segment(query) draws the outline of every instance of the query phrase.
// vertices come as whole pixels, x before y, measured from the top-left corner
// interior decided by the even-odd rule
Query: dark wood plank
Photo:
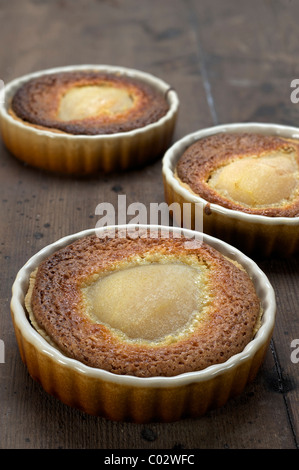
[[[20,359],[10,318],[9,307],[11,285],[18,270],[29,257],[44,246],[65,235],[96,226],[95,208],[98,203],[108,201],[117,206],[118,195],[125,194],[128,202],[162,202],[164,198],[160,160],[142,170],[106,176],[98,175],[88,178],[70,178],[49,174],[25,166],[13,158],[0,144],[1,258],[3,277],[0,287],[1,308],[0,337],[5,343],[5,363],[0,365],[0,448],[51,448],[151,449],[174,448],[296,448],[298,444],[298,366],[290,361],[290,341],[298,336],[297,300],[298,296],[298,260],[257,260],[268,275],[277,292],[279,314],[271,349],[255,382],[248,387],[243,395],[198,420],[185,420],[170,424],[133,425],[128,423],[116,423],[86,415],[64,405],[44,392],[29,376]],[[56,0],[49,2],[30,0],[20,10],[20,3],[13,0],[0,5],[2,43],[10,45],[0,49],[1,78],[5,81],[32,71],[55,66],[79,63],[106,63],[138,68],[153,73],[170,82],[180,94],[181,107],[175,139],[195,130],[221,122],[249,120],[275,120],[296,124],[296,109],[289,99],[289,83],[296,70],[296,55],[298,46],[291,33],[295,31],[296,5],[292,3],[293,12],[285,8],[289,2],[252,2],[237,9],[236,2],[165,0],[143,1],[141,9],[138,0],[93,1],[75,2],[68,0]]]
[[[223,2],[190,2],[190,14],[193,20],[193,27],[197,29],[203,55],[204,65],[214,106],[215,123],[242,122],[267,122],[294,125],[298,125],[298,107],[291,102],[290,97],[291,89],[289,85],[298,72],[298,68],[295,58],[298,51],[298,45],[296,41],[296,20],[298,13],[298,4],[283,0],[270,2],[264,1],[238,4],[233,0]]]

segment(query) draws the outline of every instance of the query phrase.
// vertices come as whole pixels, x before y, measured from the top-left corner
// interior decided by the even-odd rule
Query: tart
[[[88,413],[107,417],[116,420],[127,420],[136,422],[171,421],[187,416],[200,416],[209,409],[224,404],[230,397],[240,393],[248,382],[254,378],[266,353],[274,326],[275,308],[274,292],[266,277],[253,262],[232,247],[205,235],[203,241],[194,240],[194,232],[171,228],[169,237],[159,234],[148,236],[150,228],[146,226],[137,236],[133,234],[127,230],[117,230],[117,237],[112,239],[104,226],[97,232],[90,230],[62,239],[38,253],[20,270],[14,284],[11,311],[21,355],[32,377],[40,382],[46,391],[54,395],[67,404],[81,409]]]
[[[217,126],[203,130],[185,137],[171,147],[164,156],[163,169],[165,196],[168,203],[177,202],[181,204],[188,202],[192,205],[197,204],[202,205],[202,227],[205,232],[218,237],[237,246],[248,253],[256,253],[263,255],[277,254],[287,256],[298,252],[299,208],[299,136],[296,128],[269,124],[248,123],[250,124],[233,124]]]
[[[31,74],[12,81],[5,88],[5,101],[0,108],[0,118],[2,134],[4,142],[10,152],[23,161],[33,166],[61,173],[78,174],[86,174],[98,171],[106,172],[123,170],[144,165],[155,160],[165,151],[171,140],[174,129],[179,104],[175,91],[165,82],[149,74],[136,70],[119,67],[91,65],[55,68]]]
[[[162,93],[149,85],[135,78],[93,70],[61,72],[42,75],[25,82],[14,94],[9,112],[16,118],[21,119],[25,124],[37,126],[41,129],[48,130],[50,129],[77,135],[87,135],[110,134],[130,131],[147,125],[157,121],[166,114],[169,108],[166,98]]]
[[[158,376],[169,376],[203,369],[209,365],[223,362],[243,350],[246,345],[255,335],[260,319],[260,302],[248,273],[205,244],[193,249],[185,249],[186,238],[143,237],[123,238],[117,234],[115,239],[99,238],[95,235],[83,239],[57,252],[45,260],[31,278],[32,284],[26,299],[26,307],[34,323],[63,353],[88,365],[120,374],[127,374],[145,377]]]
[[[200,139],[185,150],[177,163],[175,173],[180,183],[188,187],[194,193],[202,197],[211,203],[218,204],[230,209],[272,217],[299,217],[299,140],[285,138],[273,135],[265,135],[254,133],[227,133],[215,134]]]

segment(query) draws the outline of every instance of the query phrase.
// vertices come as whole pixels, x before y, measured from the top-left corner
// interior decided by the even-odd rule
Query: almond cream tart
[[[77,135],[92,135],[111,134],[131,131],[157,121],[166,114],[169,108],[166,98],[161,92],[137,78],[98,70],[76,70],[45,74],[31,79],[21,85],[13,96],[9,112],[15,119],[19,119],[24,123],[41,129]]]
[[[25,303],[28,314],[34,328],[53,346],[65,355],[92,367],[102,369],[121,375],[131,375],[139,377],[174,376],[182,373],[201,370],[213,364],[220,364],[239,352],[253,339],[259,327],[262,310],[260,301],[251,279],[245,269],[204,242],[189,245],[184,237],[147,236],[101,237],[92,234],[82,238],[48,256],[31,275]]]
[[[208,201],[233,210],[272,217],[298,217],[299,213],[299,141],[278,136],[249,133],[231,133],[227,132],[204,137],[200,139],[186,149],[176,165],[175,175],[181,184],[192,192]]]

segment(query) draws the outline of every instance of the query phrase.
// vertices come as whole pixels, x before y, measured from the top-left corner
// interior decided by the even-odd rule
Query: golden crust
[[[221,194],[208,184],[212,174],[218,169],[233,161],[251,156],[261,157],[278,151],[287,154],[291,151],[294,153],[297,166],[299,163],[299,144],[297,140],[284,138],[278,136],[247,133],[221,133],[200,139],[189,147],[185,151],[178,162],[175,171],[175,175],[181,184],[194,194],[198,195],[210,203],[214,203],[227,208],[251,214],[255,214],[273,217],[299,217],[299,195],[297,190],[290,201],[284,201],[282,205],[279,204],[260,207],[251,207],[229,198]]]
[[[157,121],[168,112],[168,105],[164,96],[149,85],[137,79],[117,74],[112,74],[90,70],[86,71],[63,72],[44,75],[30,80],[22,85],[16,92],[13,97],[10,109],[10,114],[21,120],[26,124],[31,125],[40,129],[59,131],[76,135],[88,135],[111,134],[130,131]],[[131,108],[112,114],[100,113],[80,119],[62,120],[59,116],[59,109],[61,101],[67,92],[75,88],[90,86],[111,87],[115,89],[124,90],[134,102]]]
[[[99,238],[95,235],[83,238],[49,256],[33,275],[26,301],[27,309],[36,322],[35,326],[45,333],[63,353],[90,366],[104,369],[117,374],[126,374],[145,377],[156,376],[170,376],[202,369],[212,364],[221,363],[242,350],[255,334],[261,312],[260,302],[248,274],[242,269],[209,246],[203,243],[195,247],[185,245],[186,239],[182,238],[146,237],[142,236],[134,237]],[[140,262],[149,262],[153,257],[161,262],[177,260],[183,263],[192,263],[205,266],[207,273],[205,282],[211,298],[205,313],[195,328],[187,329],[183,335],[174,335],[172,339],[158,341],[132,340],[114,330],[107,325],[93,322],[84,311],[84,303],[82,299],[82,287],[88,283],[99,273],[107,272]]]

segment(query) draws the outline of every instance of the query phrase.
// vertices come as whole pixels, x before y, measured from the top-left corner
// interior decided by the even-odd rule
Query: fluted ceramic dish
[[[241,393],[247,384],[254,379],[262,363],[270,341],[275,323],[276,305],[274,291],[266,276],[254,262],[235,248],[219,240],[204,234],[197,234],[186,229],[183,234],[192,239],[196,236],[203,237],[203,241],[214,247],[226,256],[239,262],[246,270],[252,279],[262,304],[263,314],[260,328],[252,340],[241,353],[235,355],[222,364],[210,366],[203,370],[170,377],[156,377],[144,378],[132,376],[123,376],[87,366],[76,360],[68,358],[51,345],[32,327],[24,306],[24,298],[28,288],[30,274],[45,257],[80,238],[95,233],[93,228],[65,237],[46,247],[32,257],[19,271],[12,288],[11,313],[21,357],[28,369],[30,375],[41,384],[45,391],[60,399],[63,403],[81,410],[89,414],[96,415],[118,421],[122,420],[140,423],[155,422],[170,422],[187,417],[195,418],[201,416],[211,409],[224,405],[228,399]],[[169,230],[180,231],[178,227]],[[96,230],[105,230],[105,226]],[[128,226],[119,226],[123,229]]]
[[[173,134],[179,106],[179,100],[175,91],[164,81],[148,73],[129,68],[106,65],[81,65],[79,66],[68,66],[49,69],[25,75],[10,82],[4,88],[2,103],[0,103],[0,118],[2,138],[7,148],[14,156],[32,166],[51,171],[69,174],[88,174],[98,171],[106,172],[121,171],[146,165],[152,162],[164,153],[170,144]],[[47,74],[83,70],[93,70],[110,73],[117,73],[121,75],[136,78],[152,86],[166,96],[169,107],[168,112],[157,121],[140,128],[130,131],[107,135],[75,135],[36,128],[12,117],[8,111],[13,95],[20,86],[29,80]]]
[[[214,203],[210,203],[199,196],[195,195],[185,187],[175,178],[174,173],[177,162],[185,150],[197,140],[217,133],[248,132],[274,135],[291,138],[299,139],[299,129],[295,127],[274,124],[252,123],[234,123],[232,124],[220,125],[200,130],[184,137],[172,145],[166,152],[163,158],[163,177],[166,201],[169,205],[175,202],[180,204],[189,203],[193,206],[197,204],[203,208],[202,213],[203,217],[202,226],[204,232],[232,244],[248,254],[257,254],[263,256],[277,255],[282,256],[290,256],[299,252],[299,217],[270,217],[251,214],[226,208]],[[194,217],[190,228],[194,228]]]

